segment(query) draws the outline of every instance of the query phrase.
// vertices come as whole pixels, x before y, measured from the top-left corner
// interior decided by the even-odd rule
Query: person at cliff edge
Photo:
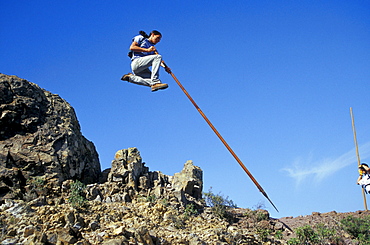
[[[130,49],[129,56],[131,59],[131,65],[132,73],[129,73],[122,76],[121,80],[126,81],[137,84],[151,87],[152,92],[162,89],[166,89],[168,86],[168,84],[162,83],[159,78],[159,69],[161,65],[162,60],[162,56],[157,53],[156,50],[155,45],[161,41],[162,35],[159,31],[153,30],[149,36],[143,31],[140,31],[140,35],[135,36],[133,39],[129,49]],[[171,69],[169,67],[165,67],[166,72],[171,73]],[[148,68],[151,67],[151,70]]]
[[[369,194],[370,192],[370,169],[367,164],[363,163],[359,166],[358,173],[359,171],[359,176],[357,180],[357,184],[362,186],[361,187],[365,189],[366,194]]]

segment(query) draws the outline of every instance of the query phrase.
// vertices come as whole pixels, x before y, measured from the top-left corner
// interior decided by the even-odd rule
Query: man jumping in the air
[[[131,68],[133,73],[129,73],[122,76],[121,80],[126,81],[137,84],[151,87],[152,92],[156,91],[160,89],[166,89],[168,86],[168,84],[162,83],[159,79],[159,70],[162,60],[162,56],[156,53],[156,49],[154,45],[161,41],[162,36],[159,31],[153,30],[149,36],[144,32],[140,30],[140,34],[134,37],[130,47],[130,51],[129,55],[131,59]],[[171,68],[165,66],[165,70],[169,73],[171,72]],[[153,67],[150,71],[149,67]]]

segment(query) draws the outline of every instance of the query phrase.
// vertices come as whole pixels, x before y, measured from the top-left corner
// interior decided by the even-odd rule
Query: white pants
[[[134,59],[131,64],[132,71],[134,75],[129,77],[129,81],[136,84],[147,86],[151,86],[158,83],[162,83],[159,79],[159,70],[161,63],[162,59],[162,55],[149,55],[144,57],[136,58]],[[153,67],[150,71],[149,67]]]

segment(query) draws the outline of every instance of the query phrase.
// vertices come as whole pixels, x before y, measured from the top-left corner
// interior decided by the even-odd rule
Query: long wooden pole
[[[358,163],[358,168],[361,164],[359,152],[357,140],[357,138],[355,126],[353,112],[352,107],[350,107],[350,111],[352,122],[352,126],[354,138],[355,148],[356,148],[356,152]],[[367,205],[366,196],[364,188],[362,188],[362,193],[364,201],[364,207],[366,211],[368,210]]]
[[[278,210],[261,186],[246,167],[228,144],[217,130],[195,102],[190,95],[179,81],[174,74],[173,74],[171,70],[169,73],[173,78],[191,102],[201,115],[211,128],[218,137],[236,160],[250,178],[259,190],[268,200],[270,202],[277,212],[279,212]],[[166,68],[167,66],[163,60],[162,62],[162,66]]]

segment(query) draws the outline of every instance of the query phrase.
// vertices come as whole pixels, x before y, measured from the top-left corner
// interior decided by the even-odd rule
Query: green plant
[[[298,227],[295,231],[295,232],[297,236],[296,238],[291,238],[288,242],[288,244],[295,245],[303,245],[318,244],[318,236],[314,229],[311,226],[307,225],[306,226],[300,227]]]
[[[266,241],[268,237],[272,232],[272,230],[270,229],[262,228],[258,227],[260,228],[257,228],[257,233],[259,237],[262,241]]]
[[[77,180],[71,184],[70,189],[71,190],[68,201],[73,207],[78,208],[83,207],[86,203],[87,200],[86,199],[84,195],[84,191],[86,187],[83,183],[78,180]]]
[[[288,240],[287,243],[289,245],[297,245],[302,244],[298,238],[292,238]]]
[[[333,228],[328,227],[323,224],[318,224],[313,227],[312,227],[308,225],[302,227],[298,227],[295,231],[297,237],[296,238],[292,238],[286,242],[291,245],[314,245],[319,244],[317,245],[334,244],[342,244],[342,239],[337,235],[337,231]]]
[[[161,198],[161,202],[163,206],[168,207],[170,205],[168,199],[167,198],[163,198],[162,200]]]
[[[186,222],[185,222],[186,220],[182,217],[184,216],[178,216],[172,215],[171,214],[170,219],[175,228],[180,229],[184,229],[186,226]]]
[[[334,244],[339,244],[341,239],[337,235],[337,231],[333,228],[327,227],[323,224],[317,224],[315,227],[319,244],[329,244],[327,243]]]
[[[232,218],[232,216],[230,212],[228,212],[229,207],[230,208],[236,208],[237,206],[233,201],[228,199],[228,197],[224,198],[222,195],[218,194],[214,194],[210,188],[209,192],[208,193],[204,193],[206,203],[211,209],[214,214],[219,217],[228,219]]]
[[[280,240],[283,239],[283,232],[281,230],[277,230],[279,231],[276,231],[274,236],[276,236],[274,237]]]
[[[174,215],[173,214],[169,215],[168,219],[171,220],[174,227],[178,229],[182,229],[186,227],[187,223],[191,216],[194,216],[198,214],[198,210],[196,208],[194,204],[191,203],[186,205],[183,213],[182,214]]]
[[[27,182],[28,184],[33,186],[36,187],[44,187],[42,186],[46,183],[45,182],[41,177],[34,177],[32,178],[27,180]]]
[[[30,193],[28,194],[36,193],[36,195],[45,194],[46,189],[45,188],[45,180],[41,177],[33,177],[27,180],[27,185],[29,185]]]
[[[318,237],[315,231],[311,226],[307,225],[302,227],[297,228],[296,233],[299,239],[305,244],[316,244],[318,241]]]
[[[185,218],[187,218],[191,216],[194,216],[198,214],[198,210],[196,209],[194,204],[190,203],[191,204],[187,204],[185,208],[184,213]]]
[[[262,210],[257,210],[256,212],[257,220],[258,222],[264,220],[268,220],[269,218],[269,214],[266,212],[260,211]]]
[[[366,216],[362,218],[358,218],[351,216],[349,216],[342,220],[341,219],[341,223],[343,227],[343,229],[351,235],[362,244],[364,245],[366,244],[370,244],[370,216]]]
[[[260,209],[256,210],[252,210],[248,209],[248,210],[245,214],[245,216],[249,218],[255,222],[256,223],[257,223],[263,220],[268,220],[269,218],[269,213],[267,211]]]
[[[156,196],[154,195],[150,195],[146,197],[146,201],[151,203],[155,203],[156,201]]]

